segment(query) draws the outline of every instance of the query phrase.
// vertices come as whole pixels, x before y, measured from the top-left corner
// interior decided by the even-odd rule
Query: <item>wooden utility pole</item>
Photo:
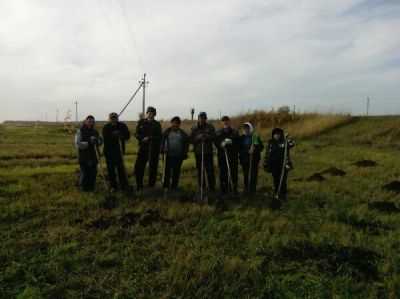
[[[370,115],[369,114],[369,98],[368,96],[366,103],[366,116]]]

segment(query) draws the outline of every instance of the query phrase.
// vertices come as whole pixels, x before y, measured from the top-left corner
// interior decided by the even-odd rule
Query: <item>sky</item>
[[[268,109],[287,106],[300,112],[306,111],[365,114],[367,98],[370,99],[369,114],[400,114],[400,1],[323,0],[319,1],[307,0],[197,0],[142,1],[130,0],[15,0],[0,0],[0,122],[7,120],[37,120],[62,121],[71,109],[71,118],[75,119],[75,100],[77,104],[79,121],[91,113],[99,120],[104,120],[111,111],[119,113],[137,89],[145,72],[149,82],[146,88],[146,105],[157,107],[157,118],[167,119],[177,115],[189,119],[191,107],[197,112],[206,111],[212,119],[224,115],[233,115],[255,109]],[[142,109],[142,95],[141,90],[121,116],[121,120],[136,120]]]

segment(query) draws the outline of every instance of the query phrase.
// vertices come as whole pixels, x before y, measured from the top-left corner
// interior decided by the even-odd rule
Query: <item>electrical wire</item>
[[[116,40],[118,45],[125,56],[133,72],[134,71],[135,73],[135,69],[132,64],[129,58],[118,37],[118,36],[115,31],[104,10],[100,2],[100,0],[96,0],[99,7],[103,15],[114,36]]]
[[[143,61],[138,47],[132,27],[131,23],[128,16],[126,7],[124,1],[125,0],[119,0],[119,3],[121,8],[123,12],[125,22],[127,26],[130,37],[133,45],[136,51],[140,65],[141,65],[144,74],[146,72],[145,69]]]

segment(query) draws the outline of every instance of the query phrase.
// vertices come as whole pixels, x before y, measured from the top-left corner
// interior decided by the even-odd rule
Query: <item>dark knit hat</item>
[[[150,106],[148,106],[146,113],[151,112],[155,114],[156,114],[156,109],[154,107]]]
[[[280,128],[276,127],[275,129],[274,127],[271,134],[273,139],[273,136],[276,134],[280,134],[282,138],[283,136],[283,130]]]
[[[181,120],[179,116],[176,116],[171,119],[171,123],[175,121],[176,121],[180,124],[181,124]]]
[[[205,117],[203,118],[207,119],[207,115],[206,112],[200,112],[198,115],[198,117]]]
[[[112,112],[109,114],[109,117],[110,119],[114,118],[118,118],[118,114],[116,112]]]
[[[92,119],[94,120],[95,119],[93,115],[88,115],[85,119],[85,120]]]
[[[222,122],[229,121],[230,121],[230,118],[227,116],[223,116],[221,119]]]

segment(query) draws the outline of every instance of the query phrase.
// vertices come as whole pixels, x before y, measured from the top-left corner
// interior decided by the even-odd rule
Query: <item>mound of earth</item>
[[[323,174],[327,174],[335,176],[343,176],[347,173],[346,172],[342,170],[335,167],[331,167],[321,172]]]
[[[382,189],[387,189],[385,190],[400,192],[400,181],[393,181],[388,184],[382,187]]]
[[[374,161],[370,160],[359,160],[361,161],[357,161],[354,165],[361,167],[372,167],[377,165],[378,164]]]
[[[319,173],[315,173],[309,177],[308,178],[307,180],[310,181],[322,181],[326,179]]]
[[[157,210],[150,209],[142,213],[137,213],[129,212],[119,216],[101,216],[95,219],[88,221],[85,226],[89,228],[93,228],[105,230],[112,226],[119,226],[125,228],[138,224],[144,227],[150,226],[156,223],[161,223],[170,224],[174,225],[176,222],[171,219],[163,218]],[[76,222],[81,223],[81,219],[77,219]]]
[[[371,210],[377,210],[381,212],[388,213],[398,213],[400,212],[400,208],[397,207],[394,202],[378,201],[377,202],[373,202],[368,205],[368,208]]]

